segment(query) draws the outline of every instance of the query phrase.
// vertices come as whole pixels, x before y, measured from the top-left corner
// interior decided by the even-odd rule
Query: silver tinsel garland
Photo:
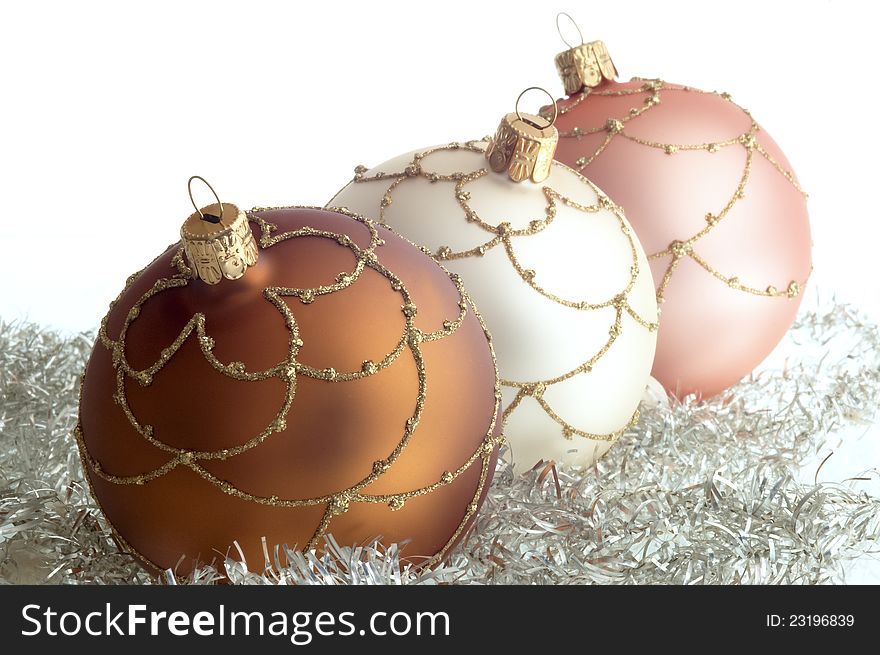
[[[502,462],[474,529],[441,566],[429,571],[400,567],[397,546],[341,547],[330,538],[326,554],[303,553],[287,548],[266,548],[265,563],[249,563],[251,569],[262,568],[263,574],[249,572],[233,543],[222,570],[204,566],[189,577],[190,583],[211,583],[224,576],[236,583],[275,584],[420,584],[471,583],[581,584],[594,583],[752,584],[842,582],[845,562],[876,549],[880,532],[880,501],[849,482],[808,484],[798,481],[798,468],[828,445],[833,435],[854,423],[872,421],[880,395],[880,330],[851,307],[833,302],[823,309],[804,313],[779,349],[789,358],[778,368],[768,368],[709,402],[670,402],[659,395],[644,404],[641,421],[594,467],[583,472],[547,465],[518,477]],[[170,572],[155,580],[119,550],[86,489],[71,430],[76,420],[79,375],[92,345],[92,335],[65,337],[31,324],[0,323],[0,583],[127,583],[178,582]]]

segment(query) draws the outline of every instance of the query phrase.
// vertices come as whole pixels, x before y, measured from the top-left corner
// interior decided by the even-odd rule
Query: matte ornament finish
[[[568,167],[554,161],[543,183],[513,182],[506,172],[490,172],[483,141],[437,146],[401,155],[370,170],[358,166],[354,179],[328,205],[345,206],[373,217],[423,246],[461,279],[483,313],[495,341],[504,400],[504,433],[519,472],[542,460],[584,466],[594,463],[638,417],[637,408],[648,378],[656,340],[656,302],[647,260],[622,212],[595,185]]]
[[[186,574],[196,562],[223,558],[237,541],[252,571],[271,564],[282,548],[319,548],[328,533],[341,545],[358,545],[380,537],[385,544],[404,542],[402,557],[413,563],[437,562],[468,528],[487,489],[497,454],[500,394],[491,341],[462,284],[410,243],[368,220],[346,213],[307,208],[284,208],[249,211],[249,228],[259,249],[259,259],[241,279],[211,285],[194,278],[178,243],[131,279],[104,319],[83,380],[77,440],[91,488],[122,544],[150,567]]]
[[[625,83],[610,82],[559,102],[557,159],[583,172],[623,207],[648,255],[662,312],[653,374],[670,392],[680,397],[692,393],[705,397],[719,393],[749,373],[768,355],[794,321],[811,268],[811,244],[806,199],[783,152],[747,111],[733,103],[728,94],[708,93],[656,80],[635,80]]]

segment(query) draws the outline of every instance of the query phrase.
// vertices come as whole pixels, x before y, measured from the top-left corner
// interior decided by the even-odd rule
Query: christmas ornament
[[[508,466],[498,470],[472,532],[441,564],[431,568],[401,567],[400,552],[394,545],[339,546],[330,541],[319,555],[282,549],[280,562],[251,573],[241,566],[236,549],[215,567],[203,566],[177,582],[204,584],[223,578],[243,584],[631,584],[814,584],[847,582],[875,558],[880,521],[880,499],[854,470],[842,470],[838,478],[824,466],[815,485],[812,472],[830,449],[841,458],[840,442],[875,419],[880,391],[880,327],[857,307],[833,302],[801,314],[782,344],[784,366],[763,369],[754,379],[738,384],[735,392],[699,402],[645,403],[639,423],[590,471],[547,466],[526,475],[514,476]],[[0,319],[0,404],[3,409],[0,443],[0,584],[137,584],[157,581],[120,552],[94,503],[81,486],[83,475],[69,432],[77,422],[76,382],[92,346],[81,334],[62,334],[43,326]]]
[[[483,313],[495,340],[504,399],[504,432],[519,471],[543,459],[588,466],[637,420],[637,407],[648,377],[655,346],[656,304],[646,258],[620,208],[589,180],[551,158],[557,137],[553,122],[516,111],[503,118],[494,139],[434,146],[404,154],[368,171],[363,165],[355,169],[355,178],[328,203],[371,216],[425,247],[449,269],[461,275],[467,289]]]
[[[749,373],[777,344],[794,320],[811,267],[811,240],[804,194],[783,152],[747,111],[734,103],[728,93],[711,93],[654,79],[637,78],[625,83],[614,82],[617,72],[602,41],[574,46],[556,56],[556,65],[568,97],[558,102],[560,144],[555,157],[592,179],[623,207],[649,257],[662,312],[653,374],[671,392],[681,397],[691,393],[704,397],[718,393]],[[547,107],[541,114],[557,111]]]
[[[77,440],[89,483],[122,544],[150,567],[185,573],[198,561],[222,559],[234,542],[251,568],[276,561],[282,548],[314,549],[330,533],[339,545],[357,545],[381,537],[385,543],[400,543],[405,560],[416,563],[436,563],[471,524],[493,472],[501,424],[496,422],[500,394],[489,335],[459,280],[399,236],[351,212],[306,208],[256,209],[246,213],[221,200],[190,215],[180,232],[183,239],[131,278],[103,321],[83,379]]]

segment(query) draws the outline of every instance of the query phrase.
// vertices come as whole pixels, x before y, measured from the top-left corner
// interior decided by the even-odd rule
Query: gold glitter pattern
[[[351,271],[340,273],[333,284],[307,288],[267,287],[262,295],[281,313],[288,333],[288,353],[281,362],[265,370],[248,371],[242,362],[222,362],[213,355],[215,341],[207,332],[205,314],[196,313],[154,363],[140,370],[133,367],[126,356],[126,337],[131,324],[139,317],[142,306],[157,294],[194,283],[191,270],[185,261],[183,245],[178,244],[170,265],[175,272],[159,280],[130,307],[117,337],[107,334],[110,314],[142,271],[130,276],[125,287],[111,305],[99,328],[98,343],[111,352],[117,380],[114,399],[138,434],[156,448],[169,454],[168,460],[156,468],[133,475],[121,476],[108,471],[89,453],[80,424],[73,430],[84,466],[106,482],[119,485],[145,485],[183,466],[227,494],[252,503],[282,508],[324,506],[323,517],[303,550],[314,549],[330,526],[333,517],[345,513],[354,503],[382,503],[393,511],[401,509],[408,500],[427,494],[453,482],[479,460],[480,472],[479,482],[462,520],[443,548],[425,563],[429,565],[440,560],[476,512],[486,482],[493,453],[504,437],[494,435],[501,394],[494,351],[486,326],[463,287],[460,277],[445,271],[459,292],[458,314],[444,321],[440,329],[425,333],[414,325],[418,308],[402,280],[382,264],[377,249],[385,243],[372,221],[344,209],[330,210],[356,220],[370,232],[369,246],[360,248],[349,235],[308,227],[277,234],[277,226],[258,216],[261,211],[289,208],[254,208],[247,217],[259,230],[259,248],[266,249],[291,239],[317,237],[329,240],[351,251],[355,262]],[[284,498],[254,494],[210,473],[200,462],[215,460],[227,460],[256,447],[286,429],[286,419],[295,395],[297,376],[304,376],[332,383],[342,383],[379,374],[407,350],[415,362],[419,387],[414,410],[405,423],[400,441],[386,457],[374,463],[370,474],[344,490],[310,498]],[[473,311],[486,337],[495,371],[495,413],[484,437],[474,452],[453,471],[446,471],[432,484],[395,493],[371,494],[363,490],[391,469],[415,434],[426,402],[428,379],[422,353],[423,345],[455,334],[469,311]],[[127,378],[147,387],[156,375],[194,333],[205,360],[218,372],[238,381],[259,381],[277,377],[287,385],[283,403],[264,429],[235,446],[212,451],[182,450],[163,441],[152,427],[138,419],[127,401],[125,386]],[[406,327],[395,348],[379,361],[366,360],[356,371],[337,371],[332,368],[318,369],[296,361],[303,343],[294,313],[284,299],[293,296],[305,305],[355,284],[366,266],[381,274],[400,297]],[[114,528],[121,547],[154,568],[158,568],[123,539]]]
[[[566,131],[560,130],[560,137],[580,139],[586,135],[605,132],[605,138],[593,152],[579,157],[575,162],[577,170],[584,171],[608,146],[616,138],[622,138],[643,146],[661,150],[671,156],[683,151],[702,151],[713,153],[727,147],[742,147],[746,152],[745,162],[736,188],[721,209],[705,215],[706,226],[694,234],[674,240],[663,250],[649,255],[649,259],[671,258],[656,291],[658,303],[664,302],[664,295],[676,269],[684,258],[689,258],[711,275],[732,289],[758,296],[797,298],[807,281],[790,280],[783,289],[772,285],[756,286],[744,283],[738,276],[723,273],[711,265],[696,249],[697,242],[708,234],[727,217],[738,201],[744,198],[756,154],[769,162],[798,192],[808,197],[790,171],[785,169],[757,140],[757,134],[761,128],[748,111],[733,103],[729,94],[701,91],[687,87],[675,87],[657,79],[632,78],[637,82],[644,82],[639,88],[612,90],[583,89],[570,104],[558,107],[560,115],[568,113],[592,96],[604,97],[621,96],[643,96],[641,105],[630,109],[627,114],[618,118],[609,118],[603,126],[587,128],[576,126]],[[716,95],[744,112],[750,120],[750,126],[745,132],[720,141],[692,144],[667,143],[637,137],[627,133],[626,126],[662,103],[662,94],[673,92]],[[540,112],[542,116],[552,115],[552,108],[545,107]]]
[[[462,150],[484,155],[484,141],[456,142],[415,153],[411,161],[399,172],[378,172],[367,177],[367,168],[359,165],[355,170],[354,183],[389,183],[380,203],[378,219],[381,225],[386,225],[386,209],[393,204],[395,191],[409,180],[421,178],[431,183],[449,183],[465,220],[486,232],[485,240],[468,250],[456,251],[447,246],[440,246],[432,255],[441,261],[481,257],[494,248],[503,248],[510,264],[522,280],[536,292],[555,303],[581,311],[594,311],[606,308],[614,308],[614,318],[606,340],[590,358],[553,378],[526,381],[502,379],[501,385],[515,390],[515,396],[502,415],[503,425],[527,396],[534,398],[548,416],[560,426],[563,436],[569,439],[576,435],[587,439],[614,442],[639,419],[637,410],[625,426],[610,433],[600,434],[579,429],[565,421],[544,398],[545,388],[583,374],[589,374],[598,361],[608,352],[623,331],[622,318],[627,313],[641,328],[654,332],[658,325],[642,317],[628,301],[640,273],[637,242],[620,209],[591,182],[576,172],[571,171],[598,196],[597,204],[590,205],[580,204],[548,186],[541,187],[546,202],[543,215],[531,220],[526,228],[516,230],[506,221],[494,223],[481,217],[469,204],[471,196],[466,186],[490,173],[485,167],[470,171],[441,174],[429,170],[424,166],[434,153]],[[629,276],[624,286],[606,300],[596,303],[564,297],[539,284],[539,272],[524,267],[515,253],[517,240],[541,234],[554,220],[560,203],[588,215],[607,210],[612,214],[628,243],[630,255]],[[555,161],[554,166],[564,166]]]

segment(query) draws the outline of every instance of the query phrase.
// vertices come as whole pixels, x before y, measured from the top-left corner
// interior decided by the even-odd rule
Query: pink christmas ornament
[[[735,104],[728,94],[710,93],[657,80],[612,81],[616,72],[601,41],[570,49],[557,57],[557,66],[570,97],[560,101],[557,125],[561,137],[555,158],[587,176],[623,208],[649,257],[661,311],[656,357],[652,373],[668,391],[680,397],[693,393],[706,397],[719,393],[749,373],[769,354],[794,321],[811,268],[811,241],[805,196],[783,152],[747,111]]]

